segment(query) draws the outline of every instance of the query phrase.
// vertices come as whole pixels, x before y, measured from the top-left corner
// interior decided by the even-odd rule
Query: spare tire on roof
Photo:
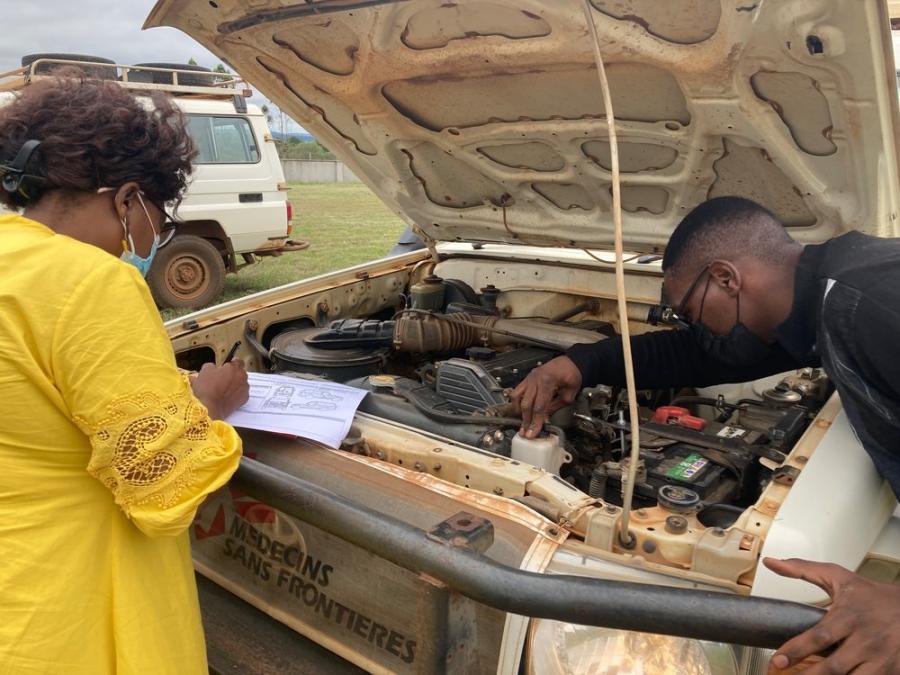
[[[218,81],[218,74],[214,74],[209,68],[189,64],[167,63],[143,63],[134,65],[137,67],[156,68],[193,71],[199,74],[177,73],[178,85],[191,86],[214,86]],[[167,72],[132,70],[128,70],[128,81],[135,82],[175,85],[175,73]]]
[[[101,57],[81,54],[59,53],[36,53],[23,56],[21,60],[21,65],[26,67],[41,59],[48,59],[68,61],[74,61],[103,64],[115,64],[115,61]],[[113,80],[117,79],[118,74],[116,67],[94,67],[83,65],[74,65],[70,66],[79,68],[89,77]],[[53,63],[40,63],[36,67],[33,73],[43,75],[52,73],[56,69],[65,67],[69,64]]]

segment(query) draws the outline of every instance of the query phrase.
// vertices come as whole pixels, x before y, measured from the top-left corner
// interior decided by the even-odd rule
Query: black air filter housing
[[[503,388],[485,369],[480,362],[454,358],[443,362],[438,365],[435,384],[437,394],[447,400],[456,411],[463,413],[481,413],[488,407],[504,403]]]
[[[329,330],[324,328],[303,328],[286,331],[276,336],[272,342],[269,356],[278,371],[284,371],[311,374],[325,377],[330,380],[341,382],[379,373],[383,367],[389,350],[352,347],[340,349],[323,349],[314,345],[313,339]]]
[[[465,413],[483,413],[487,408],[508,402],[502,391],[514,387],[522,381],[532,369],[552,359],[557,353],[551,350],[533,347],[525,347],[498,353],[482,348],[470,348],[469,354],[477,357],[471,360],[452,358],[438,364],[435,383],[435,391],[450,403],[457,411]]]

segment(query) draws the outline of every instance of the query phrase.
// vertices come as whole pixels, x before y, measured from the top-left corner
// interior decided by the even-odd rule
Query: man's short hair
[[[783,262],[793,241],[780,221],[766,208],[749,199],[728,196],[711,199],[699,205],[684,217],[673,233],[667,245],[662,263],[663,270],[668,274],[692,273],[716,259],[732,260],[749,255],[773,264]]]

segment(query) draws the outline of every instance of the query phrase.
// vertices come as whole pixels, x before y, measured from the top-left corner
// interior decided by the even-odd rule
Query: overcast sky
[[[22,55],[42,52],[88,54],[108,58],[124,64],[155,62],[186,63],[191,57],[200,65],[213,68],[220,60],[180,30],[166,27],[153,28],[145,31],[140,29],[154,4],[154,0],[0,0],[0,6],[4,8],[3,36],[0,40],[0,73],[19,67]],[[253,102],[264,103],[265,99],[257,95]],[[292,123],[285,126],[292,130],[299,129]],[[273,126],[278,127],[281,123],[277,119]]]
[[[201,65],[214,66],[219,60],[188,36],[175,29],[164,27],[142,31],[141,27],[155,2],[151,0],[44,0],[38,2],[15,0],[1,2],[6,5],[3,38],[0,42],[0,71],[5,71],[19,66],[21,56],[35,52],[74,53],[102,56],[126,64],[146,62],[185,62],[192,57]]]

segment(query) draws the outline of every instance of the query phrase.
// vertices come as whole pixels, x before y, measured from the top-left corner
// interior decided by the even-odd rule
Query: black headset
[[[25,142],[19,150],[12,162],[8,164],[0,164],[0,175],[2,179],[0,184],[7,193],[13,194],[17,193],[24,198],[30,200],[35,198],[49,182],[42,176],[26,172],[26,168],[40,145],[40,141],[32,139]]]

